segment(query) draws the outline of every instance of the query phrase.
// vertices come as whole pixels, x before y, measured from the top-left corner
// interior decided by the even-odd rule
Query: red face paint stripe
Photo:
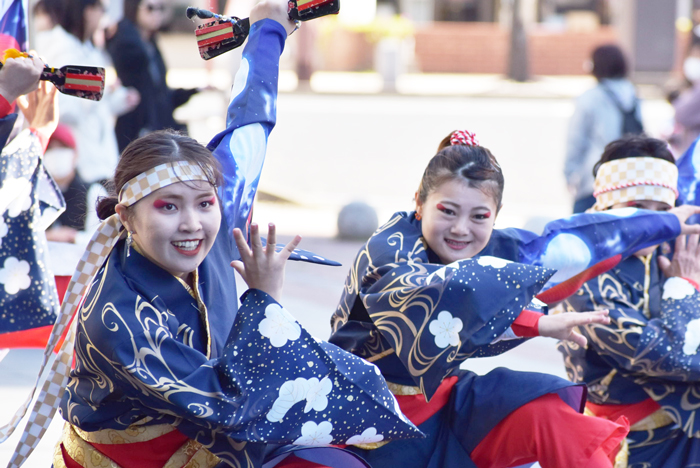
[[[162,208],[170,204],[169,202],[162,200],[159,199],[154,201],[153,206],[158,209]]]
[[[491,217],[492,213],[490,211],[485,213],[484,212],[483,217],[487,219]]]
[[[445,210],[446,208],[445,206],[440,203],[439,203],[436,205],[437,209],[441,210]]]

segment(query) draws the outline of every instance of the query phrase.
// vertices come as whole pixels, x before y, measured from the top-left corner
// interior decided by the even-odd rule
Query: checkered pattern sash
[[[103,221],[91,239],[72,277],[43,355],[41,369],[33,390],[25,402],[13,417],[9,424],[0,428],[0,442],[5,441],[14,431],[26,413],[40,383],[42,375],[52,355],[52,351],[58,346],[60,339],[70,324],[67,334],[53,363],[30,414],[27,424],[8,466],[13,468],[21,466],[36,447],[48,428],[59,405],[68,382],[73,360],[74,341],[79,319],[74,319],[80,303],[95,275],[101,267],[118,241],[126,235],[117,213]],[[129,207],[156,190],[178,182],[203,180],[209,182],[214,179],[199,166],[182,160],[157,166],[135,177],[125,184],[119,195],[119,203]]]
[[[593,211],[603,211],[618,203],[623,203],[638,200],[649,200],[667,203],[673,207],[678,196],[677,186],[678,170],[674,163],[658,158],[643,156],[641,157],[633,157],[609,161],[601,165],[596,175],[594,193],[596,201]]]

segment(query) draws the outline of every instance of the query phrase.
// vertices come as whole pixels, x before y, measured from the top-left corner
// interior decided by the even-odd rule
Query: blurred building
[[[588,73],[584,66],[595,46],[613,42],[621,44],[630,57],[637,78],[654,81],[667,76],[674,68],[687,34],[677,29],[679,16],[690,17],[694,0],[521,0],[520,14],[527,31],[530,72],[534,75],[575,75]],[[513,0],[375,0],[377,16],[399,14],[414,25],[415,56],[414,69],[423,72],[506,73]],[[386,31],[371,31],[372,25],[362,28],[336,25],[342,32],[335,32],[347,44],[354,44],[353,49],[365,49],[363,54],[371,56],[374,45]],[[359,70],[371,63],[371,59],[357,59],[361,52],[354,50],[347,55],[355,58],[351,61],[344,61],[342,56],[334,55],[320,65],[324,68],[335,70]],[[325,39],[335,45],[340,40],[328,32]]]

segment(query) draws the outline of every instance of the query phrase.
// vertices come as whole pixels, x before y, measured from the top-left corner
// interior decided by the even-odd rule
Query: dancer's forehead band
[[[645,156],[640,156],[608,161],[599,167],[595,180],[594,195],[596,199],[594,210],[601,211],[609,208],[616,204],[634,201],[646,200],[662,202],[674,207],[678,193],[677,189],[678,169],[674,163],[662,159]]]
[[[201,166],[185,161],[178,161],[160,165],[146,171],[136,176],[124,184],[119,194],[119,203],[128,206],[132,205],[149,194],[159,189],[178,182],[189,181],[196,181],[201,180],[211,182],[211,176],[204,171]]]

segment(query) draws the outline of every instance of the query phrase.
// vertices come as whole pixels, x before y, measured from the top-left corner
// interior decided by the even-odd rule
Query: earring
[[[130,255],[130,250],[131,246],[133,243],[133,239],[132,232],[130,231],[128,231],[126,241],[127,257],[131,256]]]
[[[420,213],[416,212],[415,216],[416,220],[420,220],[419,221],[422,219],[422,215]]]

